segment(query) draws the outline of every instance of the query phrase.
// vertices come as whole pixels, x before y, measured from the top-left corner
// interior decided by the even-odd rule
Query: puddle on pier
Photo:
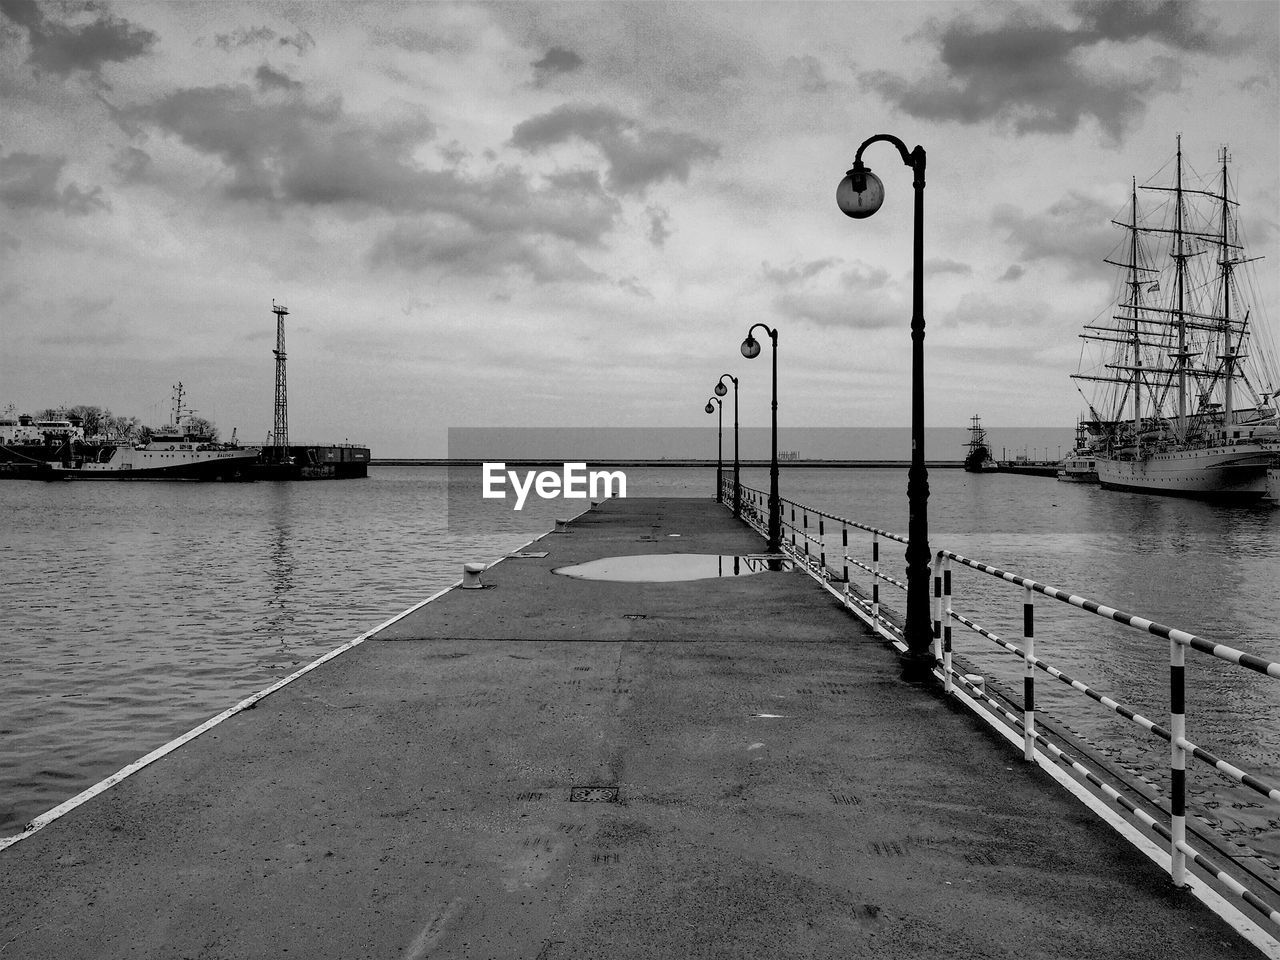
[[[795,568],[793,562],[764,555],[660,554],[647,554],[604,558],[580,564],[556,568],[553,573],[580,579],[628,582],[667,582],[742,576],[770,572],[771,562],[774,570],[789,571]]]

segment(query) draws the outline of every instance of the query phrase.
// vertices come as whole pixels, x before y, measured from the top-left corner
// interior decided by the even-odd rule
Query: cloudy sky
[[[886,184],[886,206],[871,220],[850,221],[834,205],[835,190],[862,139],[885,132],[927,149],[925,310],[929,426],[962,426],[977,412],[988,426],[1071,425],[1083,405],[1070,378],[1080,357],[1079,327],[1104,311],[1113,287],[1110,255],[1133,175],[1144,181],[1171,157],[1178,132],[1192,167],[1210,173],[1221,145],[1230,144],[1247,238],[1264,261],[1263,289],[1274,305],[1280,284],[1280,4],[1272,2],[870,3],[176,3],[0,1],[0,411],[90,402],[161,424],[179,379],[198,413],[259,443],[273,423],[275,299],[288,306],[290,430],[294,440],[369,442],[376,456],[444,456],[448,426],[707,426],[703,405],[722,371],[741,376],[743,424],[768,424],[769,354],[746,362],[737,349],[751,322],[780,329],[780,422],[785,426],[903,426],[909,422],[911,175],[891,146],[875,144],[865,158]]]

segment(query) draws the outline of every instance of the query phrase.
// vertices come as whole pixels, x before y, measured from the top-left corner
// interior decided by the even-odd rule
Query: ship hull
[[[1162,452],[1135,459],[1096,457],[1099,484],[1107,489],[1209,499],[1249,500],[1262,498],[1268,493],[1267,468],[1274,462],[1277,452],[1269,447],[1252,444],[1243,446]]]
[[[177,451],[123,451],[107,462],[71,461],[50,464],[46,475],[51,479],[100,480],[168,480],[231,481],[252,479],[252,468],[258,457],[257,449],[244,450]]]

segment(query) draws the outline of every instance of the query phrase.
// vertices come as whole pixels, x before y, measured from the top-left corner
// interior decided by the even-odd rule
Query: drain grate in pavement
[[[616,802],[618,798],[619,788],[615,786],[578,786],[571,788],[569,799],[572,802]]]

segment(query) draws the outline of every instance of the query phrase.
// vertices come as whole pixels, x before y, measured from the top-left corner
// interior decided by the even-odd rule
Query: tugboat
[[[251,479],[251,466],[257,461],[260,450],[255,447],[243,447],[234,442],[221,444],[210,434],[200,432],[193,423],[190,412],[182,408],[183,386],[180,381],[174,388],[175,398],[173,423],[155,432],[143,443],[106,443],[77,451],[74,447],[63,460],[49,464],[49,479],[140,480],[147,479],[244,480]]]
[[[978,473],[985,472],[995,472],[999,470],[999,465],[991,455],[987,442],[987,437],[978,415],[974,415],[971,419],[970,431],[971,435],[968,444],[968,452],[963,463],[963,469],[968,472]]]

